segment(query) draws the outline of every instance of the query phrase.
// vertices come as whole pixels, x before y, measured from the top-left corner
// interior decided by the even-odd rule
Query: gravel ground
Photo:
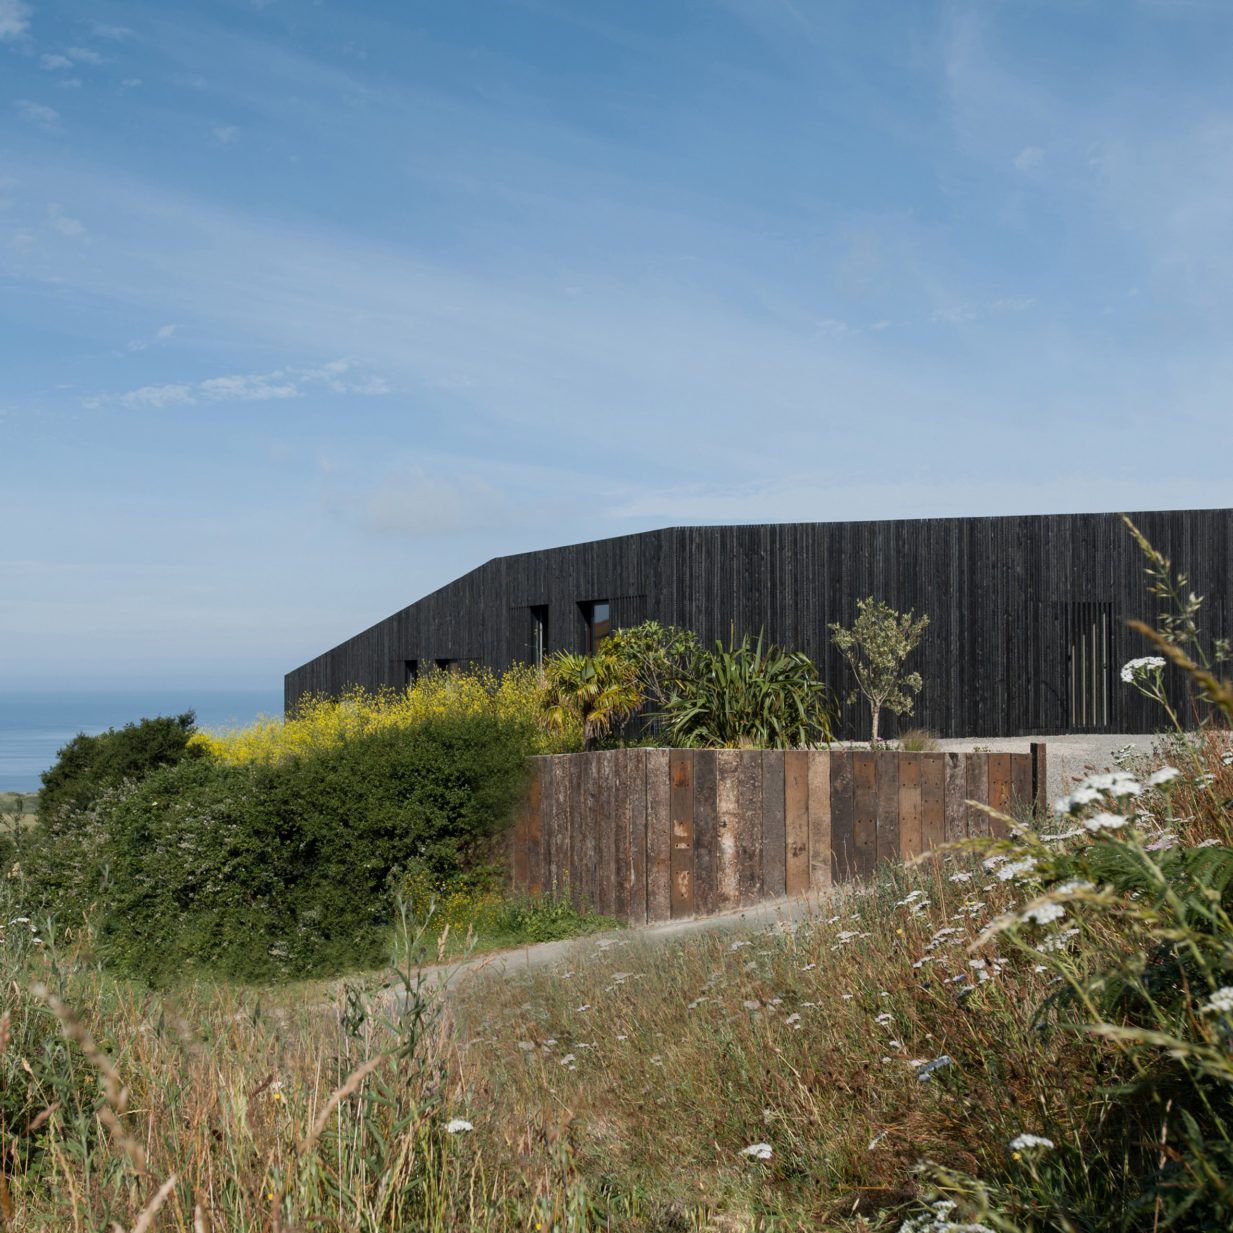
[[[1114,769],[1113,752],[1130,744],[1143,753],[1151,752],[1154,737],[1142,734],[1101,734],[1071,735],[1067,734],[1030,738],[968,738],[939,740],[939,748],[948,751],[968,751],[979,748],[995,752],[1028,752],[1033,740],[1044,742],[1047,747],[1048,769],[1048,799],[1052,802],[1068,792],[1073,782],[1089,773]]]

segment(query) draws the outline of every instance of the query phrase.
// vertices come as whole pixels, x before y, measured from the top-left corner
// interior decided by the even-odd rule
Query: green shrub
[[[835,710],[832,694],[808,656],[772,645],[764,649],[761,637],[753,644],[747,635],[740,644],[728,649],[718,642],[714,650],[697,653],[692,674],[681,680],[663,710],[669,744],[686,747],[801,748],[831,741]]]
[[[250,980],[329,974],[386,959],[393,895],[403,870],[413,861],[443,877],[483,858],[487,842],[504,828],[524,788],[529,734],[524,726],[489,716],[431,719],[412,730],[373,731],[316,754],[273,765],[226,766],[209,760],[189,761],[153,773],[108,813],[106,842],[110,879],[100,937],[103,954],[118,969],[156,983],[197,972]]]
[[[195,714],[190,711],[174,717],[147,718],[94,736],[79,733],[59,751],[56,763],[41,775],[43,787],[38,799],[38,819],[41,824],[70,814],[83,814],[93,809],[103,795],[128,781],[138,781],[155,769],[198,755],[199,751],[189,747],[189,739],[195,730]]]

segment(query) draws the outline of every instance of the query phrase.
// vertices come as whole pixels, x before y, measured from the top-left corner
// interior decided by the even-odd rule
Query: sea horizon
[[[246,725],[263,715],[281,715],[283,699],[281,685],[268,688],[204,688],[182,687],[108,689],[21,689],[0,691],[0,791],[33,794],[41,788],[41,773],[53,766],[61,748],[80,733],[92,735],[145,718],[194,712],[200,729],[223,729]]]

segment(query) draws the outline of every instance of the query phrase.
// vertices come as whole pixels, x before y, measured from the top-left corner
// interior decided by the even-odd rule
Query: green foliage
[[[174,717],[147,718],[95,736],[79,734],[59,751],[56,763],[41,775],[43,787],[38,799],[38,817],[41,824],[68,815],[88,814],[105,794],[128,781],[138,781],[155,769],[198,755],[188,744],[195,729],[195,714],[190,711]]]
[[[727,648],[718,642],[714,650],[698,652],[693,673],[680,681],[662,709],[670,743],[682,747],[802,748],[830,742],[833,731],[834,707],[830,691],[807,656],[772,645],[764,649],[761,635],[754,644],[747,635],[740,644]]]
[[[857,689],[852,691],[847,700],[850,704],[859,696],[864,696],[871,707],[871,740],[878,740],[880,711],[884,708],[899,714],[912,714],[913,694],[920,691],[923,682],[918,672],[905,673],[903,667],[908,655],[919,645],[929,621],[927,616],[915,618],[913,612],[899,613],[883,602],[868,597],[857,602],[857,620],[849,630],[836,623],[830,625],[833,643],[848,663],[857,681]]]
[[[643,703],[643,694],[639,686],[636,669],[632,662],[605,652],[602,643],[600,654],[590,656],[561,651],[549,656],[544,661],[545,690],[543,720],[550,733],[563,733],[580,726],[583,734],[584,747],[589,750],[597,749],[602,738],[633,715]]]
[[[523,727],[489,716],[430,719],[411,732],[392,730],[362,734],[335,748],[273,765],[228,766],[201,759],[158,770],[107,812],[105,847],[110,879],[99,941],[102,952],[118,969],[157,983],[200,972],[252,981],[327,974],[384,960],[400,871],[414,861],[442,878],[485,855],[485,845],[505,827],[524,789],[530,733]]]
[[[612,656],[631,667],[640,692],[646,704],[657,709],[694,674],[701,647],[697,636],[694,632],[653,621],[646,621],[637,626],[614,630],[601,644],[601,654]]]

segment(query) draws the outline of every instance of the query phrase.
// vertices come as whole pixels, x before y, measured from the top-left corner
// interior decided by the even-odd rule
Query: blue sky
[[[1233,6],[1221,0],[1035,0],[905,4],[898,0],[535,0],[456,3],[0,1],[0,687],[268,685],[306,659],[493,555],[673,524],[1229,505],[1233,308]]]

